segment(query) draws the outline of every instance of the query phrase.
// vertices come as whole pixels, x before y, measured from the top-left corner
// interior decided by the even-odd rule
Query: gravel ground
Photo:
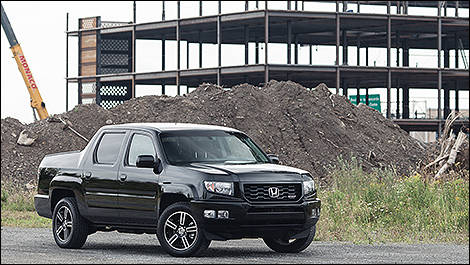
[[[280,254],[273,252],[265,246],[262,240],[254,239],[235,240],[223,242],[213,242],[203,257],[193,258],[175,258],[170,256],[163,251],[154,235],[143,235],[123,234],[115,232],[101,233],[96,233],[90,236],[82,249],[76,250],[68,250],[57,247],[52,237],[50,229],[39,228],[35,229],[2,227],[1,236],[1,263],[161,263],[268,263],[408,263],[469,263],[469,245],[441,244],[398,244],[358,245],[349,243],[329,242],[315,242],[306,250],[298,254]]]

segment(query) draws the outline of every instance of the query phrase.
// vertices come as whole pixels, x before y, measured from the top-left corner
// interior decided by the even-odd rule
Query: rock
[[[29,146],[33,144],[35,140],[34,138],[30,138],[29,135],[31,135],[27,132],[29,131],[23,130],[20,134],[17,141],[17,144],[27,146]]]

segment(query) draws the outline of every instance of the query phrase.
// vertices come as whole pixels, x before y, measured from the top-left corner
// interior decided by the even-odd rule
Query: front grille
[[[256,202],[268,202],[291,201],[296,201],[300,199],[301,195],[301,184],[297,184],[243,184],[245,198],[249,201]],[[279,191],[279,195],[276,199],[269,196],[269,188],[273,188],[271,187],[276,187]]]

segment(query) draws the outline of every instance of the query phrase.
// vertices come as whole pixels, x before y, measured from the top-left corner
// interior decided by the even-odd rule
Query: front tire
[[[157,236],[160,244],[166,252],[173,256],[180,257],[184,257],[198,255],[208,248],[211,242],[205,238],[203,229],[199,223],[197,223],[189,203],[184,203],[182,202],[173,204],[164,210],[159,220],[157,230]]]
[[[273,250],[280,253],[298,253],[306,249],[310,245],[314,238],[316,230],[316,226],[313,226],[310,231],[309,235],[306,238],[294,239],[291,242],[289,239],[275,238],[263,238],[263,240],[268,247]]]
[[[59,201],[54,208],[52,222],[52,230],[55,241],[59,247],[72,249],[81,248],[86,241],[88,234],[88,225],[87,220],[80,215],[75,198],[71,197],[66,197]]]

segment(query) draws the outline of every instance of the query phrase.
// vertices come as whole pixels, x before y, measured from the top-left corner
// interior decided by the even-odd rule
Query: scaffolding
[[[162,1],[161,21],[136,23],[136,4],[134,0],[132,22],[103,22],[100,17],[80,18],[78,30],[69,31],[67,14],[67,67],[66,71],[67,107],[68,105],[68,83],[78,83],[78,104],[94,102],[106,108],[113,107],[135,96],[135,85],[161,85],[163,95],[166,85],[176,85],[178,95],[182,93],[181,86],[196,87],[204,81],[228,87],[245,82],[260,86],[271,80],[290,80],[311,88],[323,82],[339,94],[348,95],[348,88],[355,88],[358,96],[364,89],[367,103],[370,88],[386,88],[386,117],[391,119],[391,89],[397,89],[396,114],[397,122],[414,123],[419,128],[419,121],[410,120],[409,105],[409,89],[436,88],[438,97],[438,117],[433,123],[439,132],[443,120],[450,112],[450,90],[455,90],[455,110],[459,109],[459,90],[469,90],[469,69],[459,67],[459,56],[466,62],[464,51],[469,49],[469,19],[457,16],[459,8],[468,8],[468,1],[336,1],[336,12],[304,11],[304,1],[287,1],[287,10],[269,10],[269,2],[265,1],[265,9],[259,9],[257,0],[255,10],[249,10],[246,0],[244,12],[223,14],[221,10],[222,2],[218,0],[218,15],[203,16],[202,1],[199,1],[199,17],[180,18],[180,1],[177,1],[177,19],[165,20],[165,1]],[[146,72],[136,72],[136,39],[159,40],[162,44],[161,53],[162,61],[161,70]],[[437,50],[437,68],[409,67],[409,49],[426,49]],[[222,66],[222,44],[232,44],[245,45],[244,65]],[[312,49],[313,45],[329,45],[335,48],[335,63],[331,65],[312,65]],[[68,77],[68,37],[78,37],[78,76]],[[189,68],[189,53],[187,50],[187,68],[182,70],[181,63],[182,56],[181,47],[182,42],[199,45],[198,67]],[[271,64],[268,52],[269,45],[275,43],[287,44],[287,64]],[[203,67],[202,44],[217,44],[217,67]],[[386,48],[387,66],[369,66],[369,48]],[[176,41],[176,70],[166,70],[165,44],[169,40]],[[408,14],[408,7],[435,7],[436,15],[419,16]],[[386,6],[386,14],[361,13],[360,8],[363,4]],[[309,64],[299,64],[299,46],[309,46]],[[353,65],[348,64],[348,47],[357,47],[357,63]],[[255,63],[249,64],[249,44],[255,45]],[[450,67],[450,49],[455,51],[455,67]],[[392,49],[396,49],[396,66],[392,66]],[[348,3],[356,4],[357,12],[352,12],[348,8]],[[447,16],[448,7],[455,9],[455,16]],[[361,47],[365,52],[366,61],[361,63]],[[397,7],[392,15],[391,6]],[[262,45],[265,51],[260,51]]]

